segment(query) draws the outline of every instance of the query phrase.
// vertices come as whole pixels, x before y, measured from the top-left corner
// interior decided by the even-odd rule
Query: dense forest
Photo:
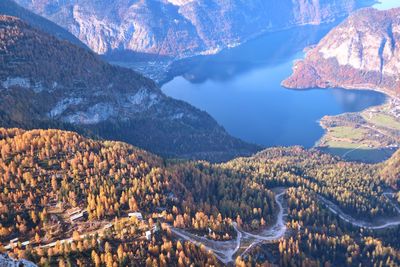
[[[287,191],[288,205],[288,224],[290,236],[272,244],[264,244],[253,250],[250,254],[236,260],[237,266],[244,266],[250,264],[259,264],[267,261],[272,264],[277,264],[280,266],[400,266],[399,227],[376,231],[359,228],[343,222],[336,216],[327,210],[319,203],[315,193],[304,187],[298,187],[296,188],[291,188]]]
[[[389,187],[398,190],[398,168],[394,167],[400,163],[397,152],[391,159],[381,166],[354,162],[345,162],[334,156],[322,153],[317,150],[306,150],[300,147],[284,148],[269,149],[260,153],[253,157],[247,158],[237,159],[223,165],[225,168],[232,169],[254,176],[255,180],[268,187],[281,186],[303,186],[335,202],[345,210],[360,217],[363,216],[371,219],[385,215],[395,214],[396,211],[383,194]]]
[[[345,222],[319,201],[321,197],[333,202],[346,213],[370,222],[384,218],[396,218],[398,214],[398,182],[391,166],[398,166],[398,152],[386,163],[372,165],[342,161],[338,158],[315,151],[298,147],[269,149],[249,158],[241,158],[222,164],[211,164],[207,162],[187,162],[166,160],[125,143],[91,140],[73,132],[57,130],[37,130],[5,129],[0,130],[0,248],[14,258],[25,258],[43,266],[53,265],[66,266],[158,266],[223,265],[213,253],[202,245],[182,240],[172,232],[171,228],[182,229],[210,240],[229,242],[239,237],[234,225],[243,231],[254,233],[274,225],[279,208],[275,200],[276,188],[286,188],[284,202],[287,231],[283,237],[271,242],[260,242],[242,255],[235,255],[237,266],[268,263],[286,266],[346,266],[360,265],[395,266],[400,264],[399,225],[379,230],[364,229]],[[389,191],[392,197],[385,196]]]

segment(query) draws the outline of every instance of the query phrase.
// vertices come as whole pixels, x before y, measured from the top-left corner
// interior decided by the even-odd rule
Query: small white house
[[[74,208],[70,210],[69,209],[68,215],[71,216],[77,214],[81,212],[81,208],[77,207],[75,208]]]
[[[83,216],[88,212],[85,210],[81,212],[73,215],[70,217],[71,222],[73,222],[82,218],[83,218]]]
[[[152,234],[152,232],[150,231],[146,231],[145,234],[145,236],[147,240],[151,240]]]

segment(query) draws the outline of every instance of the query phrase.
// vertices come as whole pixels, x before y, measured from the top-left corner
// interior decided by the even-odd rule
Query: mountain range
[[[295,26],[328,22],[344,17],[358,7],[371,2],[366,0],[316,0],[312,1],[296,0],[275,0],[271,1],[257,0],[157,0],[118,0],[114,1],[102,0],[97,1],[89,0],[69,0],[59,1],[43,0],[39,1],[27,0],[15,0],[22,6],[56,23],[71,32],[96,53],[110,56],[123,54],[125,58],[130,55],[140,53],[152,55],[171,57],[184,57],[199,54],[212,54],[224,48],[234,46],[264,32],[284,29]]]
[[[295,63],[292,76],[284,81],[283,85],[290,88],[337,87],[379,90],[392,95],[400,96],[400,82],[399,78],[400,64],[400,8],[380,11],[372,8],[367,8],[353,14],[341,24],[328,33],[318,44],[307,52],[304,60],[300,60]]]
[[[319,23],[340,17],[356,7],[355,1],[327,0],[240,1],[236,0],[145,0],[91,1],[75,0],[47,1],[18,0],[24,6],[37,8],[76,28],[80,40],[53,23],[7,0],[2,0],[0,7],[0,25],[0,249],[0,266],[158,266],[400,266],[400,149],[389,159],[377,164],[347,161],[319,150],[299,147],[274,147],[255,153],[261,149],[231,136],[208,115],[184,102],[167,97],[153,81],[134,71],[109,64],[91,49],[93,44],[99,44],[99,53],[139,52],[170,56],[185,56],[230,46],[264,30],[272,16],[278,28],[299,24]],[[382,12],[365,9],[329,33],[339,40],[333,42],[328,37],[306,55],[316,72],[325,64],[328,82],[312,81],[314,85],[348,84],[344,72],[350,69],[353,76],[379,86],[379,90],[397,93],[393,72],[397,72],[398,28],[397,10]],[[169,158],[200,159],[219,161],[233,159],[220,164],[203,161],[170,160]],[[120,31],[126,17],[134,27]],[[121,40],[135,42],[138,46],[130,47],[120,44]],[[322,59],[318,47],[327,54],[330,60]],[[381,80],[374,75],[379,61]],[[335,74],[335,84],[331,83],[329,72]],[[127,33],[140,37],[125,38]],[[185,17],[184,28],[180,16]],[[193,34],[185,26],[193,28]]]
[[[215,159],[221,160],[252,153],[259,148],[254,145],[250,145],[232,137],[207,114],[183,102],[165,96],[153,81],[131,70],[111,65],[102,61],[97,55],[85,49],[54,37],[34,28],[17,18],[8,16],[0,16],[0,23],[0,89],[2,93],[0,99],[0,116],[2,125],[7,127],[42,128],[52,127],[72,129],[100,137],[128,142],[162,155],[172,157]]]

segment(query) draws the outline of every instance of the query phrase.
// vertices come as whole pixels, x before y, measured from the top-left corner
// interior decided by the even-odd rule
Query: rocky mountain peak
[[[400,68],[400,8],[382,11],[371,8],[366,8],[355,13],[334,29],[314,48],[307,52],[305,59],[295,64],[293,75],[282,83],[287,87],[296,88],[323,87],[344,87],[366,89],[364,88],[383,90],[389,93],[400,94],[400,82],[398,75]]]
[[[356,3],[364,1],[348,0],[327,1],[323,0],[312,1],[288,0],[271,1],[257,0],[246,1],[236,0],[231,1],[221,0],[180,0],[110,1],[77,0],[55,1],[43,0],[39,1],[25,0],[15,0],[20,4],[34,12],[47,18],[67,29],[97,53],[110,55],[120,51],[134,52],[173,57],[182,57],[200,54],[212,54],[224,48],[234,46],[266,31],[277,30],[299,25],[312,24],[318,24],[332,21],[345,16],[358,7]]]

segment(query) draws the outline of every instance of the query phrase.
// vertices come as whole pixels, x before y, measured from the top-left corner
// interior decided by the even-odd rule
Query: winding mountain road
[[[190,233],[182,229],[171,227],[171,232],[177,236],[185,240],[206,248],[214,253],[215,255],[222,263],[227,264],[234,261],[236,257],[235,256],[246,254],[250,249],[261,242],[272,241],[277,241],[285,235],[286,231],[286,225],[284,219],[286,215],[283,208],[283,197],[285,193],[285,190],[283,190],[277,194],[276,193],[275,200],[279,209],[276,222],[274,225],[258,233],[250,233],[238,228],[237,224],[233,222],[233,226],[237,234],[236,239],[228,241],[216,241]]]
[[[396,194],[392,192],[387,192],[383,193],[383,194],[390,202],[393,207],[394,207],[398,214],[400,214],[400,208],[398,204],[394,203],[394,201],[390,198],[395,198]]]
[[[172,227],[170,227],[172,233],[179,238],[193,243],[199,246],[204,246],[207,250],[212,251],[219,260],[226,265],[234,261],[237,256],[242,256],[249,252],[255,246],[264,242],[276,242],[280,239],[285,236],[287,229],[285,219],[287,215],[283,206],[283,202],[286,189],[280,189],[275,196],[275,201],[278,207],[278,212],[275,224],[257,233],[251,233],[239,228],[236,223],[232,224],[236,233],[236,239],[227,241],[217,241],[193,234],[185,230]],[[339,216],[339,218],[355,226],[375,230],[383,229],[400,225],[400,206],[392,200],[394,193],[390,192],[382,193],[389,201],[399,215],[392,219],[386,219],[373,223],[354,218],[350,215],[343,212],[336,204],[317,194],[318,200],[328,208],[333,213]],[[110,223],[95,231],[81,235],[80,238],[83,238],[97,234],[101,235],[106,230],[114,225]],[[73,237],[39,246],[43,248],[53,247],[58,243],[72,243]]]
[[[383,195],[390,201],[391,205],[395,208],[399,215],[395,218],[391,219],[387,219],[375,222],[369,222],[359,219],[357,219],[348,214],[344,213],[337,205],[321,196],[317,195],[318,199],[333,213],[339,216],[343,220],[355,226],[373,230],[378,230],[382,229],[396,226],[400,225],[400,208],[387,196],[392,193],[384,193]]]
[[[286,233],[286,224],[284,219],[287,214],[285,212],[283,206],[283,197],[286,191],[287,190],[282,190],[274,197],[279,209],[276,223],[272,226],[258,233],[250,233],[238,228],[237,223],[232,223],[237,235],[236,239],[228,241],[217,241],[211,240],[205,237],[198,236],[182,229],[171,227],[172,233],[184,240],[189,241],[199,246],[203,246],[214,253],[215,255],[223,264],[233,263],[237,256],[242,256],[255,246],[263,242],[275,242],[282,238]],[[375,230],[383,229],[400,225],[400,208],[390,197],[394,194],[387,192],[383,194],[390,202],[398,213],[399,216],[393,219],[388,219],[373,223],[357,219],[343,212],[337,205],[321,196],[317,195],[319,201],[323,204],[333,213],[337,215],[343,220],[355,226]]]

